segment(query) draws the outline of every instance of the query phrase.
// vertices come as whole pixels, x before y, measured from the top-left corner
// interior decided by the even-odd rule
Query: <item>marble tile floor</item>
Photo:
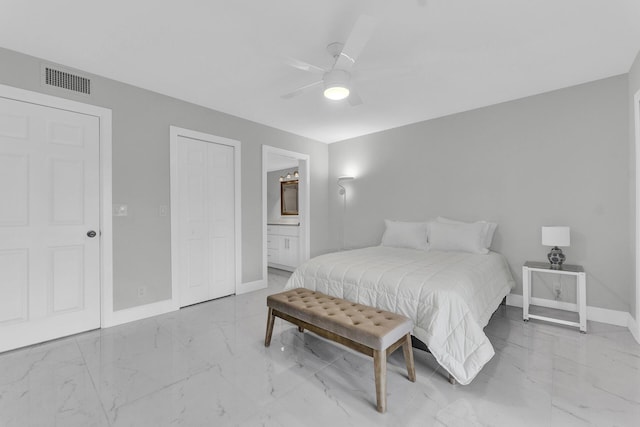
[[[0,355],[0,427],[55,426],[329,426],[635,426],[640,425],[640,347],[625,328],[590,322],[586,336],[569,327],[533,321],[525,324],[517,307],[500,307],[485,330],[497,353],[469,386],[451,386],[431,355],[414,349],[418,382],[408,382],[401,350],[390,358],[388,372],[388,413],[376,413],[372,360],[308,333],[300,334],[295,327],[277,319],[271,348],[263,347],[266,316],[265,296],[283,289],[288,274],[272,269],[266,290],[225,298],[189,307],[177,312],[116,327],[93,331]]]

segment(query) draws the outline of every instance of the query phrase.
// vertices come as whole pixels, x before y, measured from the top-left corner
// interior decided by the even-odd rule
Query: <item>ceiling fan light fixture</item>
[[[326,73],[323,78],[325,85],[324,96],[329,99],[334,100],[341,100],[347,98],[350,92],[349,85],[350,77],[350,73],[344,70],[335,69]]]
[[[338,85],[325,88],[324,95],[327,98],[333,100],[340,100],[344,99],[348,97],[350,92],[349,88]]]

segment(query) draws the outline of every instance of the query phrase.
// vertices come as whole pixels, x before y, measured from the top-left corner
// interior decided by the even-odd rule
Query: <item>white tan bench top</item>
[[[303,288],[297,288],[267,297],[267,305],[272,308],[336,334],[350,339],[373,349],[379,350],[386,349],[413,329],[412,321],[404,316],[363,305],[347,301]]]

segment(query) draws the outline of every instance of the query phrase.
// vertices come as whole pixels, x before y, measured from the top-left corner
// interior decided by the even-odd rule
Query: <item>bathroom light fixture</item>
[[[547,255],[552,269],[562,269],[562,265],[566,258],[559,246],[570,247],[570,227],[566,226],[542,226],[542,245],[547,246],[551,246],[553,247]]]
[[[299,172],[300,171],[296,170],[292,172],[287,172],[286,175],[282,176],[280,176],[279,181],[282,182],[297,180],[299,179]]]

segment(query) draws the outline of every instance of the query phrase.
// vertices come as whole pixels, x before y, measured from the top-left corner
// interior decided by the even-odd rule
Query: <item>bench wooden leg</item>
[[[412,347],[411,335],[407,334],[405,338],[405,342],[404,342],[402,347],[408,373],[408,377],[410,381],[415,382],[416,380],[415,367],[413,354]]]
[[[377,410],[381,413],[386,412],[386,385],[387,357],[386,350],[373,350],[375,380],[376,390]]]
[[[304,328],[302,326],[298,326],[298,330],[301,334],[302,333],[304,332]]]
[[[265,347],[269,347],[271,341],[274,324],[275,317],[273,314],[273,309],[269,307],[268,312],[268,316],[266,333],[265,338]]]

